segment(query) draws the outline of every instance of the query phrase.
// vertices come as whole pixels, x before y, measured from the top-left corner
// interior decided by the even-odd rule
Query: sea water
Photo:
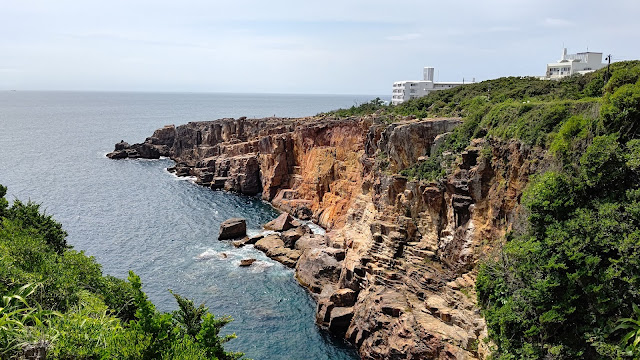
[[[251,246],[237,249],[228,243],[217,240],[220,223],[230,217],[246,217],[249,232],[258,233],[262,224],[276,217],[278,212],[259,198],[206,189],[167,172],[166,168],[174,163],[170,160],[110,160],[105,156],[120,139],[131,143],[140,142],[164,125],[229,117],[305,116],[369,101],[374,96],[129,93],[67,92],[22,92],[2,91],[0,95],[0,184],[8,187],[7,200],[35,201],[62,223],[71,245],[96,258],[105,273],[124,278],[130,269],[141,276],[144,290],[161,311],[171,311],[178,307],[168,289],[207,306],[216,316],[230,315],[235,320],[224,328],[228,332],[235,332],[238,337],[227,344],[227,349],[245,352],[247,356],[256,359],[356,359],[356,354],[350,346],[318,329],[314,323],[315,304],[308,294],[293,278],[293,271],[269,259]],[[239,267],[240,259],[257,258],[249,268]]]

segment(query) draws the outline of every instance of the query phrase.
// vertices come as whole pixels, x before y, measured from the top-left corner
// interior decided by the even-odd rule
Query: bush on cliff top
[[[111,276],[103,276],[100,267],[93,258],[71,249],[66,242],[66,234],[59,223],[50,216],[40,212],[39,204],[16,202],[10,207],[5,198],[7,188],[0,186],[0,289],[4,302],[0,307],[0,359],[19,358],[22,344],[39,344],[49,348],[48,357],[58,359],[89,359],[106,358],[129,359],[239,359],[243,354],[225,352],[222,345],[235,335],[219,336],[220,329],[232,319],[216,318],[202,305],[196,308],[191,301],[174,294],[180,309],[173,313],[159,313],[142,291],[140,278],[131,272],[128,282]]]
[[[640,141],[639,137],[640,111],[640,84],[619,84],[615,86],[605,86],[599,116],[574,115],[557,124],[549,137],[556,170],[540,174],[533,179],[523,196],[523,203],[529,214],[526,230],[508,235],[504,246],[499,253],[481,265],[477,281],[478,299],[483,308],[491,338],[496,345],[494,356],[501,359],[571,358],[575,359],[640,358],[640,347],[635,346],[635,333],[640,327],[631,328],[629,319],[638,319],[633,307],[640,302]]]
[[[582,76],[578,75],[555,81],[541,80],[529,77],[513,77],[496,79],[435,92],[421,98],[410,100],[396,106],[389,106],[377,111],[400,120],[402,116],[431,117],[463,117],[464,123],[452,132],[443,145],[433,155],[428,164],[422,163],[403,171],[404,175],[419,179],[436,180],[446,174],[446,160],[441,154],[448,152],[458,153],[468,146],[472,139],[487,136],[505,140],[516,139],[526,144],[548,148],[562,126],[573,117],[586,119],[585,125],[614,128],[631,134],[626,138],[632,137],[640,130],[640,126],[629,120],[637,112],[640,94],[634,93],[640,72],[640,60],[612,64],[610,80],[604,85],[605,69]]]

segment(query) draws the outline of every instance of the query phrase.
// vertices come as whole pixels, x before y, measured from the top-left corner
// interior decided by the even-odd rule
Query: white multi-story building
[[[545,78],[548,79],[558,79],[576,74],[583,74],[595,71],[604,67],[606,64],[602,63],[602,53],[596,52],[585,52],[574,54],[567,54],[567,49],[563,48],[562,56],[561,59],[554,63],[548,63]]]
[[[447,89],[459,86],[465,84],[465,82],[434,82],[434,67],[425,67],[423,71],[423,80],[398,81],[393,83],[392,100],[391,104],[396,105],[408,100],[420,97],[425,96],[434,91]],[[475,82],[475,78],[472,82],[466,82],[467,84]]]

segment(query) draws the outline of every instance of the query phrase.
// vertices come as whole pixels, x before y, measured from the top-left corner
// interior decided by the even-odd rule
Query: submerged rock
[[[232,243],[234,247],[239,248],[243,247],[249,243],[250,239],[248,236],[246,236],[242,238],[237,240],[233,240]]]
[[[250,258],[248,259],[242,259],[240,262],[240,266],[243,267],[247,267],[253,264],[256,260],[255,258]]]

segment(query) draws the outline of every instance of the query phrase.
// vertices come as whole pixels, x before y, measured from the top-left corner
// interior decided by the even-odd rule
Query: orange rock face
[[[251,194],[259,193],[276,207],[302,219],[311,219],[330,231],[321,240],[307,234],[295,242],[295,249],[282,250],[283,246],[266,246],[267,240],[261,240],[266,250],[296,269],[296,276],[313,294],[318,302],[317,323],[352,342],[365,359],[452,359],[481,358],[487,355],[486,328],[475,302],[475,269],[478,262],[494,248],[519,215],[519,199],[530,175],[535,172],[543,154],[516,142],[505,143],[476,140],[457,158],[445,179],[429,183],[406,178],[397,173],[432,155],[430,151],[461,123],[460,119],[411,119],[391,124],[369,117],[343,119],[316,117],[296,119],[223,119],[160,129],[142,144],[119,144],[109,157],[118,158],[165,154],[176,160],[176,174],[196,176],[200,185]]]

